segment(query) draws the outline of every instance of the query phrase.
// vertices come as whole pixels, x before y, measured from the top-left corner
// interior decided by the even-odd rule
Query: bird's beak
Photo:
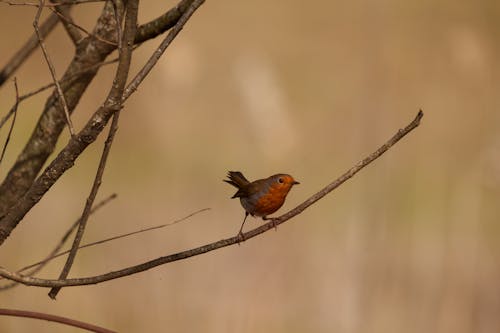
[[[293,185],[297,185],[301,183],[299,182],[294,180],[292,183]]]

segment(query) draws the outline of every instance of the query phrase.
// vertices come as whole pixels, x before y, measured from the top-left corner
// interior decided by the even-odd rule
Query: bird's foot
[[[240,243],[245,241],[246,240],[243,232],[240,229],[240,232],[238,233],[236,237],[237,237],[237,240],[239,246],[240,244]]]
[[[277,227],[276,220],[275,218],[268,218],[267,216],[264,216],[261,218],[265,221],[271,220],[272,226],[274,227],[275,231],[277,231]]]

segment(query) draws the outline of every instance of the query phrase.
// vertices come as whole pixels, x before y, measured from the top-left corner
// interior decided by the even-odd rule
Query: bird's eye
[[[284,183],[284,179],[280,177],[279,179],[278,177],[278,182],[280,183]]]

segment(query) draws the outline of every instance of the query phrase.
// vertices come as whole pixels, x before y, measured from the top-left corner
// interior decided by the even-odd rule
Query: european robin
[[[239,231],[238,235],[242,234],[242,230],[246,219],[248,215],[257,216],[262,217],[263,221],[267,219],[267,215],[274,213],[282,206],[288,193],[293,186],[299,183],[291,176],[287,174],[277,174],[264,179],[261,179],[251,182],[246,179],[241,172],[235,171],[228,171],[228,178],[223,181],[235,186],[238,190],[231,198],[240,198],[241,204],[245,210],[245,216]]]

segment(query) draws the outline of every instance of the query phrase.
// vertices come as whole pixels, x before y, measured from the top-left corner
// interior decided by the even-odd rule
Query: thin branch
[[[0,155],[0,165],[3,160],[4,155],[11,137],[12,132],[15,124],[17,114],[17,110],[19,103],[19,93],[18,89],[17,80],[15,77],[14,80],[15,94],[16,100],[13,109],[13,115],[14,113],[13,119],[6,138],[2,151]]]
[[[108,97],[115,105],[117,109],[113,116],[112,124],[105,144],[93,185],[82,214],[77,232],[69,255],[61,273],[59,279],[65,279],[68,275],[75,258],[83,236],[93,203],[96,197],[101,184],[104,171],[109,154],[118,126],[120,111],[123,106],[123,93],[128,75],[132,56],[133,44],[137,27],[138,5],[139,0],[128,0],[126,7],[125,25],[123,35],[121,32],[121,20],[116,21],[118,33],[123,40],[119,43],[120,47],[119,62],[113,85]],[[55,299],[61,287],[53,287],[48,294],[50,298]],[[115,12],[118,18],[118,8]]]
[[[117,43],[104,39],[96,35],[91,33],[83,27],[77,24],[69,17],[65,16],[63,12],[59,9],[57,9],[62,7],[54,7],[56,8],[49,7],[49,11],[50,10],[54,13],[64,22],[68,25],[72,26],[86,34],[88,36],[90,36],[110,45],[115,45],[116,47]],[[82,38],[80,34],[77,37],[76,33],[72,38],[70,35],[70,37],[76,45]]]
[[[56,87],[60,102],[65,115],[69,131],[72,137],[74,137],[75,133],[71,119],[69,114],[69,110],[63,92],[59,83],[56,76],[55,69],[51,61],[47,51],[43,42],[43,37],[40,32],[38,24],[43,7],[45,3],[45,0],[39,0],[40,5],[37,11],[33,25],[39,41],[39,43],[48,66],[53,80]]]
[[[105,145],[91,191],[87,200],[81,217],[79,220],[78,228],[68,257],[61,273],[59,279],[65,279],[68,275],[77,253],[86,227],[86,224],[91,213],[91,209],[101,183],[104,170],[113,140],[115,134],[117,129],[119,111],[117,111],[114,116],[108,137],[105,143]],[[51,289],[48,294],[50,298],[55,299],[61,287],[56,287]],[[130,2],[134,2],[133,0],[129,0]]]
[[[95,284],[142,272],[153,268],[157,266],[210,252],[228,246],[238,244],[243,241],[250,239],[270,230],[298,215],[306,209],[341,185],[365,167],[381,156],[394,145],[414,129],[418,127],[423,116],[423,112],[419,111],[415,119],[404,128],[398,130],[397,133],[375,151],[359,162],[334,181],[296,207],[281,216],[272,219],[268,222],[254,229],[240,235],[218,241],[198,247],[155,259],[144,263],[119,270],[96,276],[63,280],[42,279],[30,277],[26,277],[20,274],[12,272],[0,267],[0,276],[22,283],[26,285],[44,287],[62,287]]]
[[[204,208],[172,222],[139,230],[115,236],[97,241],[85,244],[79,247],[79,250],[82,249],[105,243],[134,235],[166,227],[171,226],[184,221],[193,216],[197,214],[210,209],[211,208]],[[48,256],[43,260],[33,264],[24,267],[16,271],[18,274],[23,272],[34,267],[38,268],[34,270],[28,274],[24,274],[24,276],[33,276],[37,272],[49,262],[57,258],[68,254],[71,250],[67,250],[56,254],[53,250],[49,256]],[[0,286],[0,291],[4,291],[20,284],[17,282],[11,282],[11,283]],[[76,226],[78,225],[79,220],[78,219]],[[0,279],[4,279],[2,276]],[[57,252],[60,248],[55,251]]]
[[[27,41],[12,57],[0,72],[0,86],[21,66],[38,46],[39,44],[36,34],[33,34]],[[40,33],[44,39],[52,31],[59,21],[55,14],[51,14],[42,24],[39,28]]]
[[[69,84],[77,80],[82,75],[97,68],[118,62],[118,58],[116,58],[111,60],[102,62],[95,65],[90,66],[79,71],[75,73],[63,80],[58,81],[62,84]],[[19,97],[19,104],[25,100],[42,92],[55,86],[54,82],[47,84],[36,89]],[[8,112],[0,121],[0,130],[14,113],[14,105]],[[103,41],[105,41],[100,38],[95,37]]]
[[[182,29],[187,22],[195,11],[203,4],[205,0],[194,0],[191,4],[182,15],[177,22],[174,27],[170,30],[168,34],[157,49],[139,72],[129,84],[125,90],[124,95],[124,100],[128,99],[129,96],[135,92],[137,88],[149,73],[156,64],[162,55]]]
[[[17,271],[19,273],[23,272],[34,267],[37,267],[25,275],[32,276],[40,271],[52,260],[64,254],[69,253],[69,251],[64,251],[63,254],[58,253],[63,246],[69,238],[72,233],[78,226],[80,222],[80,218],[74,222],[72,226],[68,229],[59,242],[55,247],[43,260],[31,265],[26,266],[22,268]],[[89,214],[94,214],[97,210],[101,208],[109,202],[117,197],[117,194],[113,194],[108,197],[104,199],[94,206]],[[19,284],[15,282],[0,286],[0,292],[14,287]],[[86,247],[91,245],[86,245],[79,247],[81,248]]]
[[[124,95],[109,98],[98,108],[87,122],[84,127],[75,137],[70,139],[66,146],[62,149],[47,167],[36,179],[31,180],[38,168],[40,162],[45,161],[47,156],[45,152],[53,145],[53,141],[45,144],[47,140],[53,140],[53,135],[46,140],[42,140],[43,135],[36,135],[36,139],[31,138],[25,149],[32,153],[40,151],[30,162],[29,164],[18,158],[15,165],[9,172],[8,176],[0,186],[0,196],[4,190],[9,194],[5,202],[0,202],[0,216],[3,211],[5,215],[0,219],[0,245],[7,239],[12,231],[18,224],[29,210],[36,204],[51,187],[66,171],[72,167],[79,156],[89,145],[93,143],[104,128],[113,114],[119,109],[119,105],[124,101]],[[77,82],[83,90],[90,81],[85,78]],[[111,2],[106,2],[106,18],[109,18],[110,12]],[[23,172],[23,179],[15,178],[14,175]],[[191,6],[199,6],[199,2],[193,1]],[[177,24],[186,23],[180,18]],[[31,146],[38,143],[36,151]],[[76,89],[72,89],[72,95],[74,98]],[[13,191],[12,183],[18,185]],[[106,44],[100,44],[102,48]],[[78,99],[72,99],[75,103]],[[24,187],[27,183],[30,187]],[[40,152],[42,146],[44,150]],[[21,192],[22,196],[18,197]]]
[[[94,3],[103,2],[107,0],[62,0],[60,1],[55,1],[53,2],[53,6],[57,6],[73,4],[79,4]]]
[[[6,316],[21,317],[35,319],[43,320],[51,322],[54,322],[70,326],[75,327],[89,331],[99,333],[115,333],[113,331],[91,324],[65,317],[43,313],[30,311],[9,309],[0,308],[0,315]]]
[[[122,52],[123,44],[123,39],[122,22],[123,18],[121,14],[124,12],[123,3],[121,0],[112,0],[116,25],[116,31],[117,35],[116,39],[118,42],[117,46],[120,54]]]
[[[135,43],[140,44],[148,40],[155,38],[159,35],[165,32],[174,26],[186,10],[191,6],[192,0],[182,0],[175,6],[159,17],[149,22],[143,24],[139,26],[136,34]]]
[[[23,211],[11,212],[17,210],[21,201],[30,201],[30,206],[37,196],[30,198],[25,197],[43,172],[42,167],[47,164],[47,160],[54,150],[59,137],[66,124],[65,117],[59,107],[57,91],[54,91],[48,99],[30,138],[0,185],[0,216],[16,216],[15,221],[10,218],[0,218],[0,244],[2,244],[19,222],[19,214],[25,215]],[[84,92],[95,77],[101,64],[109,54],[115,50],[116,46],[104,43],[94,37],[85,39],[77,46],[76,53],[60,80],[70,112],[74,112],[75,108]],[[112,1],[106,2],[93,30],[93,34],[107,40],[116,40],[116,34]],[[82,144],[75,144],[84,150],[86,146],[95,140],[94,134],[102,131],[101,124],[105,125],[110,117],[108,111],[112,113],[115,111],[99,107],[87,125],[94,121],[97,126],[90,126],[86,129]],[[171,28],[180,19],[179,11],[185,11],[186,3],[191,3],[195,0],[181,0],[178,5],[168,11],[166,17],[159,21],[153,20],[140,27],[150,27],[156,24],[161,28],[156,34]],[[78,75],[77,79],[65,81],[84,70],[85,74]],[[144,39],[140,40],[137,33],[135,41],[138,46]],[[64,159],[71,163],[65,170],[70,167],[74,155],[70,154],[71,158]],[[145,35],[145,38],[154,38],[155,34]],[[46,192],[38,187],[37,191]],[[48,187],[53,183],[49,180]],[[87,143],[87,138],[91,139]],[[9,113],[8,117],[13,113]]]
[[[74,23],[70,13],[71,6],[58,6],[53,8],[49,7],[56,15],[60,18],[64,28],[75,46],[82,40],[82,36],[75,23]]]
[[[27,2],[23,1],[24,2],[5,0],[0,0],[0,3],[4,3],[13,6],[30,6],[42,8],[43,7],[53,7],[66,5],[70,5],[74,4],[75,5],[79,4],[92,3],[103,2],[106,0],[72,0],[60,1],[48,4],[43,3],[43,4],[31,2]]]
[[[192,0],[182,0],[174,7],[159,17],[138,27],[135,40],[135,44],[140,44],[150,39],[152,39],[163,33],[175,25],[175,24],[192,2]],[[29,40],[25,46],[14,56],[0,73],[0,86],[6,80],[38,45],[38,40],[34,34]],[[48,19],[40,26],[40,30],[45,37],[59,21],[54,13],[48,17]],[[65,1],[45,6],[50,8],[61,5],[84,3],[80,1]],[[82,29],[82,27],[75,24],[77,28],[105,43],[116,44],[110,41],[101,38]],[[9,1],[0,0],[0,2],[14,4],[13,2]],[[32,6],[38,6],[39,4],[33,3]],[[16,3],[20,5],[22,3]]]
[[[211,208],[203,208],[188,215],[182,218],[169,223],[163,224],[142,229],[136,231],[123,234],[111,237],[97,241],[85,244],[78,248],[81,249],[105,243],[134,235],[171,226],[184,221],[189,218],[202,212],[209,210]],[[65,251],[53,256],[50,260],[51,260],[66,254],[70,251]]]
[[[49,254],[44,260],[39,263],[43,268],[43,265],[49,262],[64,245],[73,231],[77,228],[80,223],[81,219],[81,218],[74,222],[72,226],[67,231],[63,236],[60,241],[57,245]],[[91,215],[111,201],[117,197],[117,193],[113,193],[113,194],[104,199],[94,206],[90,212]],[[31,268],[30,266],[26,268]],[[34,274],[33,272],[30,274]]]
[[[1,245],[20,221],[12,222],[8,216],[27,198],[25,197],[43,172],[41,167],[51,164],[46,162],[56,149],[56,145],[60,136],[66,125],[66,117],[59,106],[57,90],[55,88],[46,102],[32,134],[0,185],[0,243]],[[78,46],[72,59],[62,76],[61,81],[65,80],[77,73],[101,63],[116,47],[102,42],[94,38],[85,38]],[[70,113],[74,111],[83,94],[94,79],[98,72],[98,66],[93,70],[89,70],[70,83],[62,85]],[[106,1],[93,30],[94,34],[108,40],[114,40],[116,36],[113,7],[111,1]],[[114,111],[110,105],[105,107],[101,105],[87,123],[88,127],[82,131],[78,142],[70,138],[73,144],[86,146],[95,140],[88,141],[89,130],[92,132],[108,121],[107,116],[102,118],[104,110],[109,111],[111,116]]]

